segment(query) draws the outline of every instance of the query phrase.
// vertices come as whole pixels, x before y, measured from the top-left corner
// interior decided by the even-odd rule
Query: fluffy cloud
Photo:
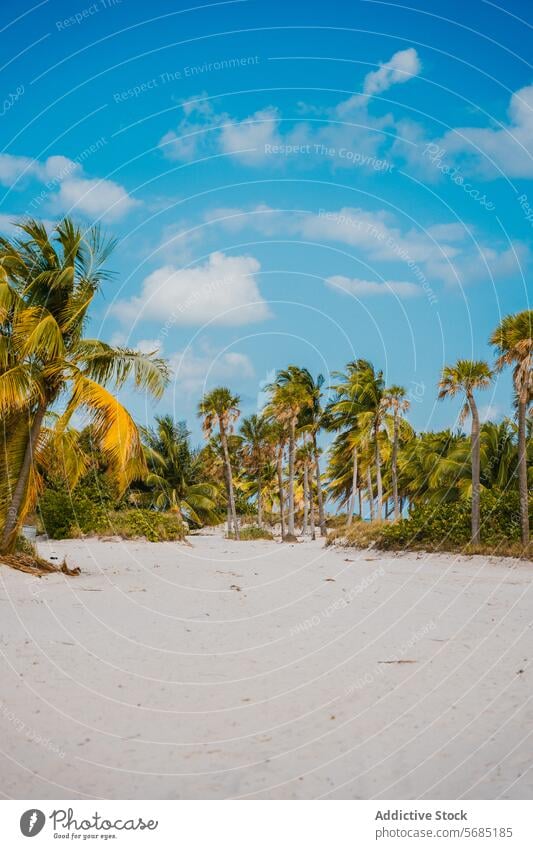
[[[22,188],[27,180],[39,183],[42,187],[26,212],[30,215],[37,214],[43,204],[48,204],[52,212],[63,213],[77,212],[92,217],[103,217],[107,219],[115,219],[125,214],[138,203],[128,193],[121,185],[111,180],[86,178],[80,163],[63,156],[52,156],[43,161],[34,160],[28,157],[3,154],[0,157],[0,184],[14,188]]]
[[[217,251],[203,264],[189,268],[177,268],[171,265],[164,266],[154,271],[144,280],[140,296],[134,297],[128,301],[120,302],[115,306],[115,311],[122,320],[129,322],[138,318],[159,320],[174,325],[201,325],[207,322],[223,325],[239,325],[266,319],[270,316],[269,308],[261,295],[255,277],[260,268],[259,262],[252,256],[229,256]]]
[[[353,160],[342,155],[341,150],[356,152],[362,156],[375,156],[380,147],[387,141],[386,130],[393,131],[395,123],[392,114],[376,117],[368,112],[369,96],[385,90],[398,83],[404,83],[419,73],[421,66],[416,50],[411,48],[393,54],[390,60],[366,76],[363,86],[364,94],[356,94],[322,113],[323,117],[330,120],[321,125],[300,122],[282,131],[282,117],[277,108],[268,106],[241,120],[236,119],[224,112],[216,112],[205,92],[194,100],[182,104],[184,115],[176,130],[170,130],[160,139],[160,146],[168,158],[186,161],[217,153],[229,154],[249,165],[264,164],[267,160],[274,168],[286,162],[287,149],[294,150],[290,161],[305,166],[323,154],[317,153],[315,146],[336,150],[339,154],[330,158],[332,166],[342,168],[354,168]],[[300,111],[316,114],[320,112],[316,107],[299,104]],[[283,148],[280,155],[271,151],[272,147]]]
[[[169,363],[172,371],[174,389],[179,388],[180,392],[196,396],[200,395],[209,386],[229,382],[233,380],[254,377],[254,370],[251,361],[247,355],[239,352],[229,351],[220,354],[207,350],[197,354],[188,348],[187,350],[173,354],[169,358]]]
[[[60,182],[59,189],[53,198],[52,205],[55,210],[70,212],[77,211],[92,217],[102,216],[110,220],[121,217],[137,204],[123,187],[113,181],[73,177]]]
[[[449,222],[422,228],[404,227],[392,214],[385,210],[370,211],[349,206],[334,211],[320,210],[319,214],[286,212],[262,205],[251,209],[218,209],[206,214],[206,220],[218,219],[218,225],[232,231],[247,228],[254,229],[269,237],[280,235],[304,238],[317,244],[334,242],[352,248],[369,262],[379,265],[379,275],[396,283],[404,283],[392,276],[387,264],[392,263],[403,268],[401,275],[413,276],[413,286],[425,286],[431,281],[452,285],[465,285],[481,280],[496,280],[516,278],[531,261],[531,252],[525,244],[517,241],[500,245],[475,244],[461,223]],[[359,294],[379,294],[373,283],[365,289],[361,284],[369,282],[357,280]],[[398,292],[406,296],[415,294],[401,286]],[[380,264],[386,264],[383,272]]]
[[[497,177],[500,172],[510,177],[533,178],[533,84],[513,93],[508,109],[509,124],[486,128],[477,128],[467,127],[457,128],[445,134],[439,143],[449,155],[465,159],[463,164],[467,171],[475,173],[482,177]]]
[[[529,85],[513,93],[507,111],[509,122],[495,122],[490,127],[458,127],[448,131],[441,137],[431,137],[421,123],[402,118],[396,125],[397,135],[390,154],[404,161],[413,173],[421,175],[427,181],[453,179],[453,172],[462,177],[474,177],[480,180],[491,180],[503,176],[514,178],[533,178],[533,85]]]
[[[403,281],[387,281],[379,282],[347,277],[338,275],[327,278],[326,283],[332,288],[357,297],[374,296],[395,295],[401,298],[417,297],[423,294],[422,288],[414,283]]]
[[[280,145],[283,141],[278,129],[280,121],[279,113],[277,109],[270,107],[258,111],[251,116],[240,122],[229,122],[223,125],[221,132],[221,145],[224,152],[238,155],[240,159],[251,164],[264,160],[266,146]]]
[[[18,156],[7,154],[0,154],[0,184],[9,187],[17,180],[24,175],[34,173],[35,167],[35,161],[28,157],[22,156]]]
[[[378,94],[388,89],[395,84],[404,83],[420,73],[422,66],[416,50],[412,47],[395,53],[388,62],[381,63],[378,70],[369,73],[365,78],[363,90],[366,95],[371,95]]]

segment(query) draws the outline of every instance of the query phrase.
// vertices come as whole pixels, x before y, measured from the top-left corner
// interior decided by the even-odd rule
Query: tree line
[[[462,396],[461,422],[470,419],[470,433],[446,431],[416,433],[408,421],[409,399],[403,386],[387,386],[382,372],[366,359],[354,359],[326,385],[323,377],[295,364],[280,370],[268,388],[265,409],[240,421],[240,398],[226,386],[208,391],[197,405],[206,444],[193,448],[186,425],[167,416],[157,417],[152,428],[139,428],[115,394],[127,381],[159,398],[170,380],[167,365],[161,358],[85,336],[92,300],[112,278],[106,264],[115,245],[96,228],[83,231],[67,218],[51,234],[38,221],[22,221],[14,238],[0,237],[0,415],[3,451],[0,460],[0,552],[14,549],[22,523],[35,508],[51,479],[60,475],[69,489],[75,489],[91,469],[113,481],[117,498],[155,510],[174,512],[192,527],[227,520],[229,535],[240,538],[243,514],[253,519],[259,528],[278,523],[284,540],[293,540],[297,533],[326,536],[329,511],[344,512],[347,526],[363,517],[375,521],[398,520],[414,505],[468,500],[471,504],[471,541],[480,541],[480,501],[483,490],[519,493],[521,541],[529,543],[529,496],[531,481],[531,424],[533,333],[533,311],[527,310],[503,318],[490,336],[495,362],[461,360],[443,368],[437,388],[439,399]],[[514,413],[501,423],[479,423],[478,394],[489,387],[497,371],[513,368]],[[83,407],[91,422],[82,436],[71,424],[73,414]],[[321,448],[321,433],[329,434],[331,443],[326,453]]]

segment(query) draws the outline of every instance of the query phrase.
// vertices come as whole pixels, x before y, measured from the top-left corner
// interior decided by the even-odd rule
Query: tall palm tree
[[[460,393],[464,393],[466,399],[460,415],[460,421],[464,422],[470,413],[472,421],[471,428],[472,491],[472,543],[480,543],[480,428],[479,415],[474,395],[475,390],[488,388],[492,379],[492,372],[487,363],[483,361],[458,360],[455,365],[443,367],[439,385],[439,399],[455,396]]]
[[[11,239],[0,237],[0,419],[4,435],[4,449],[0,464],[0,519],[3,525],[0,543],[0,551],[5,552],[12,548],[24,516],[35,504],[40,485],[36,462],[43,440],[43,426],[48,413],[61,405],[64,411],[54,425],[58,434],[66,429],[73,414],[80,406],[88,410],[93,423],[93,433],[122,489],[145,468],[139,432],[131,416],[107,387],[110,383],[118,389],[131,374],[136,385],[160,397],[168,380],[166,364],[154,355],[112,346],[83,336],[92,300],[111,276],[105,265],[115,243],[104,239],[98,227],[82,232],[68,217],[58,225],[50,236],[43,224],[33,220],[17,225],[20,235]]]
[[[406,389],[398,385],[394,385],[385,390],[383,400],[384,409],[391,409],[393,413],[393,426],[392,445],[391,466],[392,488],[394,511],[394,518],[397,519],[400,515],[400,508],[398,492],[398,452],[400,432],[400,423],[401,413],[405,412],[409,409],[410,403],[406,396]]]
[[[265,417],[254,414],[242,421],[240,432],[244,442],[244,457],[252,473],[256,476],[257,494],[257,516],[258,526],[262,528],[263,518],[262,501],[263,473],[266,465],[271,456],[270,425]]]
[[[269,388],[272,397],[265,410],[265,415],[272,420],[287,424],[289,436],[289,465],[287,537],[291,538],[295,536],[295,495],[294,491],[295,475],[296,429],[299,417],[302,411],[310,401],[303,385],[297,380],[285,380],[283,375],[279,376]]]
[[[197,452],[192,450],[189,443],[189,435],[185,422],[176,422],[168,415],[155,418],[155,428],[143,429],[143,441],[149,473],[144,482],[155,494],[155,506],[160,509],[168,509],[177,513],[181,518],[200,526],[205,522],[215,522],[220,519],[217,513],[217,503],[220,494],[218,489],[213,483],[203,480]]]
[[[283,459],[288,435],[286,423],[278,420],[273,420],[270,422],[269,437],[269,441],[274,452],[275,460],[277,483],[277,493],[279,506],[281,535],[282,539],[285,535],[285,506],[283,476]]]
[[[533,310],[527,310],[504,317],[491,336],[490,341],[496,348],[498,355],[496,366],[499,371],[510,365],[514,366],[513,377],[516,404],[518,411],[518,467],[521,525],[521,538],[524,545],[528,545],[530,536],[529,523],[527,465],[527,409],[533,396],[532,360],[533,356]]]
[[[353,386],[350,374],[345,374],[338,372],[334,375],[339,381],[331,387],[337,394],[328,405],[324,419],[327,429],[337,431],[338,435],[335,440],[331,457],[337,467],[335,478],[336,482],[331,490],[338,493],[344,488],[345,492],[343,502],[348,504],[347,525],[352,523],[359,483],[360,436],[358,418],[361,408],[353,392]],[[340,469],[339,464],[344,456],[344,470],[339,476]]]
[[[368,447],[373,446],[373,454],[377,492],[377,517],[379,521],[382,516],[383,486],[381,468],[380,437],[385,411],[383,404],[384,390],[383,372],[375,370],[373,364],[363,359],[357,359],[348,363],[344,374],[340,375],[341,381],[336,389],[342,393],[340,408],[345,410],[348,415],[355,416],[360,433],[360,442]],[[375,518],[372,479],[372,472],[369,464],[366,469],[369,503],[371,519]]]
[[[326,523],[322,482],[320,468],[320,450],[318,444],[318,435],[322,426],[324,412],[322,406],[322,388],[324,384],[324,377],[321,373],[315,379],[307,368],[302,368],[291,364],[287,369],[281,370],[278,374],[277,380],[281,383],[293,382],[302,386],[308,400],[302,408],[299,425],[301,429],[305,429],[310,434],[313,448],[314,470],[316,482],[320,532],[322,536],[326,536],[327,532]]]
[[[236,540],[240,538],[236,509],[232,469],[228,444],[228,435],[232,432],[234,423],[238,418],[240,413],[239,408],[240,400],[239,396],[232,394],[227,387],[217,387],[204,395],[198,406],[198,415],[203,419],[203,429],[207,437],[210,437],[216,424],[219,431],[225,467],[225,473],[229,510]]]

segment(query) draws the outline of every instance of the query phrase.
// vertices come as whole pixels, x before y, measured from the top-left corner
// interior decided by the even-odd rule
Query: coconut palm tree
[[[202,419],[204,433],[209,439],[216,425],[218,427],[224,459],[225,474],[229,511],[236,540],[240,538],[236,509],[232,469],[228,444],[228,435],[232,432],[234,424],[240,415],[239,407],[240,401],[239,395],[233,395],[227,387],[217,387],[204,395],[198,406],[198,414]]]
[[[275,461],[277,482],[277,494],[279,506],[281,537],[284,538],[285,534],[285,506],[283,476],[283,461],[288,434],[286,423],[278,420],[270,420],[269,441],[275,457]]]
[[[337,372],[334,376],[340,381],[332,386],[337,395],[328,405],[324,419],[327,429],[339,432],[334,442],[330,459],[337,467],[334,486],[330,486],[330,491],[337,492],[337,498],[344,488],[344,497],[341,502],[348,505],[347,524],[351,526],[359,484],[360,435],[358,419],[358,415],[361,411],[361,407],[353,393],[353,387],[350,375]],[[340,475],[339,462],[344,457],[344,469]]]
[[[458,360],[455,365],[443,367],[439,385],[439,399],[455,396],[460,393],[464,393],[466,399],[460,414],[460,421],[464,422],[470,413],[472,419],[471,432],[472,490],[472,542],[476,544],[480,542],[480,428],[479,415],[474,395],[476,390],[489,388],[493,374],[487,363],[483,361]]]
[[[400,433],[400,423],[401,413],[405,412],[409,409],[410,403],[406,396],[406,391],[402,386],[393,385],[384,391],[383,404],[386,410],[392,410],[393,416],[393,426],[392,443],[391,466],[392,490],[394,509],[394,518],[398,519],[400,515],[400,508],[398,492],[398,452]]]
[[[262,502],[263,474],[265,467],[271,456],[270,424],[265,417],[254,414],[244,419],[241,425],[240,431],[244,444],[243,448],[244,458],[252,474],[256,476],[257,496],[257,516],[258,526],[262,528],[263,518]]]
[[[143,441],[149,473],[144,482],[155,494],[154,504],[159,509],[167,509],[176,513],[187,521],[199,526],[206,522],[218,522],[217,504],[220,500],[219,489],[212,483],[201,479],[201,469],[198,459],[198,452],[191,449],[189,442],[190,434],[184,422],[176,422],[168,415],[155,418],[156,428],[143,429]]]
[[[527,310],[504,317],[491,336],[490,341],[496,348],[498,355],[496,366],[499,371],[506,366],[514,366],[513,379],[518,417],[518,469],[522,543],[527,546],[530,537],[528,507],[527,442],[527,410],[533,396],[532,362],[533,354],[533,310]]]
[[[99,340],[83,337],[90,307],[95,296],[112,276],[105,266],[115,242],[104,239],[98,227],[84,232],[66,217],[49,236],[44,225],[32,219],[18,226],[19,236],[9,239],[0,237],[0,416],[4,437],[4,449],[0,464],[0,519],[3,525],[0,543],[0,551],[5,552],[12,548],[24,516],[35,504],[40,486],[36,462],[42,447],[44,422],[50,411],[64,408],[54,427],[58,434],[66,429],[74,412],[82,406],[89,412],[95,437],[122,489],[145,469],[139,432],[131,416],[106,386],[118,388],[132,375],[137,388],[147,389],[156,397],[162,394],[168,379],[166,364],[153,354],[143,354],[131,349],[111,346]]]
[[[327,534],[323,491],[320,467],[320,450],[318,444],[318,435],[322,427],[324,411],[322,407],[322,388],[324,384],[324,377],[321,373],[315,379],[308,369],[290,365],[287,369],[281,370],[278,374],[277,380],[281,383],[294,382],[302,386],[307,396],[307,402],[302,408],[299,424],[301,430],[305,429],[311,436],[311,441],[313,448],[314,472],[316,483],[320,532],[323,537]]]
[[[288,500],[287,538],[295,538],[295,495],[294,491],[295,475],[296,428],[300,414],[309,402],[309,397],[302,383],[297,380],[285,380],[283,376],[278,375],[276,381],[268,387],[271,394],[271,399],[265,410],[265,415],[272,420],[287,424],[289,436],[289,465]]]

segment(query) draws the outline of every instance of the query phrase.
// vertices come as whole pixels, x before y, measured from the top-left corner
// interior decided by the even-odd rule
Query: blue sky
[[[257,410],[262,385],[279,368],[292,361],[329,376],[353,356],[371,358],[389,382],[405,384],[412,400],[410,418],[417,429],[453,426],[459,407],[436,403],[436,384],[441,366],[460,357],[490,358],[487,338],[502,314],[527,308],[533,220],[533,71],[526,57],[531,54],[531,14],[524,2],[418,3],[416,8],[385,2],[280,3],[240,2],[191,6],[167,1],[49,2],[12,2],[2,18],[3,54],[2,151],[0,155],[1,228],[9,233],[13,220],[27,213],[51,222],[69,212],[85,225],[98,221],[121,240],[112,264],[118,275],[97,303],[90,332],[112,342],[160,349],[173,365],[172,385],[157,407],[148,399],[127,394],[138,420],[149,421],[156,410],[185,418],[198,434],[194,410],[204,388],[227,383],[242,395],[244,413]],[[510,378],[504,374],[479,402],[496,419],[511,410]]]

